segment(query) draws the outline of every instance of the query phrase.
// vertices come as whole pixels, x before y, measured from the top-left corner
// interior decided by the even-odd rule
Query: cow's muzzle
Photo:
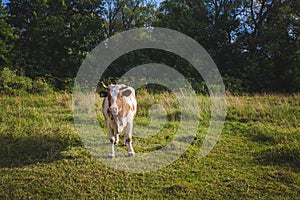
[[[111,106],[110,109],[111,113],[115,115],[118,114],[118,108],[113,106]]]

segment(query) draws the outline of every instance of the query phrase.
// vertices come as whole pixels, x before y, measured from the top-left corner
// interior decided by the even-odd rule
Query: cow
[[[124,132],[124,145],[128,146],[128,156],[130,157],[135,155],[135,153],[132,144],[132,139],[133,121],[135,117],[137,109],[137,102],[135,96],[135,91],[132,87],[122,84],[112,84],[107,86],[102,82],[101,82],[106,91],[100,92],[100,96],[104,97],[102,108],[102,112],[105,118],[107,125],[108,130],[110,137],[111,148],[110,150],[109,157],[111,158],[115,157],[114,146],[119,143],[119,136],[121,132]]]

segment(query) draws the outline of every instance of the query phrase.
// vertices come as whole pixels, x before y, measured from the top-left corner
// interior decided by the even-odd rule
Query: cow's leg
[[[126,142],[128,146],[128,156],[135,156],[135,154],[132,144],[132,134],[133,126],[133,122],[129,122],[127,125],[125,133],[126,138]]]
[[[111,147],[109,157],[111,158],[115,157],[114,146],[115,142],[115,138],[113,133],[114,133],[112,129],[110,128],[108,128],[110,136]]]
[[[124,141],[123,145],[126,146],[127,146],[127,140],[128,136],[126,135],[128,135],[127,126],[126,129],[124,132]]]
[[[127,141],[128,135],[129,129],[128,131],[128,126],[126,122],[124,122],[126,123],[122,122],[122,127],[124,123],[125,124],[124,131],[124,141],[123,146],[127,146]]]
[[[120,133],[118,132],[116,135],[115,141],[114,144],[117,145],[118,145],[119,141],[119,137]]]

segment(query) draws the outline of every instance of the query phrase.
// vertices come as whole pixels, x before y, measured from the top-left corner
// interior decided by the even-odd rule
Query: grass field
[[[300,94],[288,95],[269,95],[237,96],[229,95],[227,99],[228,108],[227,117],[223,131],[218,142],[208,156],[204,158],[199,158],[200,147],[203,140],[203,136],[209,124],[210,113],[209,98],[202,96],[198,97],[201,110],[199,131],[188,151],[172,164],[158,171],[134,174],[114,170],[104,165],[92,156],[84,147],[78,135],[73,122],[71,94],[56,93],[46,95],[0,96],[0,199],[174,199],[300,199]],[[179,117],[178,106],[173,97],[167,94],[152,95],[140,90],[138,94],[139,109],[135,124],[142,126],[148,125],[150,121],[147,109],[156,102],[163,102],[168,114],[167,121],[160,133],[148,139],[134,137],[134,146],[137,153],[154,150],[140,145],[144,143],[166,144],[176,132]],[[100,113],[98,117],[101,127],[106,126]]]

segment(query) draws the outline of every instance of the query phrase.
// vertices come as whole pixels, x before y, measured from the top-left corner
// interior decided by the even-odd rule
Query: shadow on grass
[[[43,162],[52,162],[62,158],[61,152],[66,150],[70,147],[77,146],[83,146],[80,140],[76,138],[66,138],[59,135],[53,136],[42,135],[34,136],[17,137],[9,136],[0,136],[0,168],[4,168],[9,167],[9,168],[20,167],[27,165]]]
[[[264,149],[259,152],[255,153],[256,159],[256,161],[263,165],[272,165],[285,166],[293,168],[295,171],[299,172],[300,170],[300,149],[298,145],[293,146],[278,144],[280,145],[271,146]]]
[[[255,151],[253,155],[257,164],[264,165],[275,165],[280,166],[289,167],[296,171],[300,171],[300,137],[298,131],[287,131],[272,127],[254,125],[249,127],[244,135],[248,137],[251,141],[259,144],[260,148]]]

